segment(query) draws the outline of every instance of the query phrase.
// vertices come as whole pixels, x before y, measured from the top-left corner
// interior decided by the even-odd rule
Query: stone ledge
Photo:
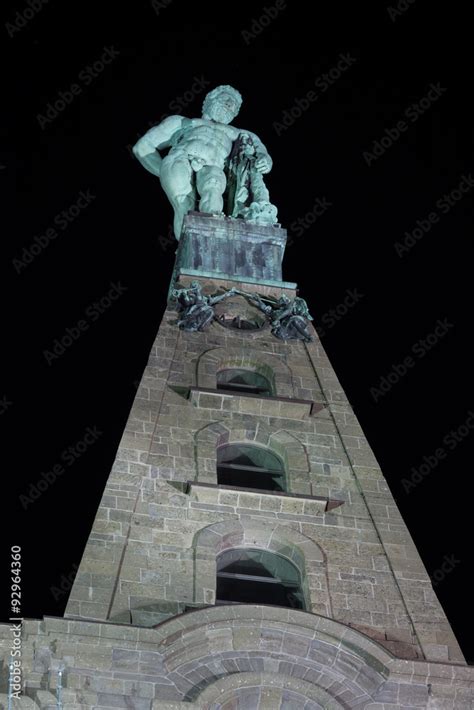
[[[263,287],[268,287],[295,291],[297,284],[292,282],[268,279],[261,279],[248,276],[238,276],[231,274],[207,270],[200,270],[185,268],[180,268],[178,272],[178,277],[197,277],[214,281],[226,281],[242,284],[254,284]]]
[[[234,274],[225,274],[214,272],[197,271],[192,269],[180,268],[175,275],[174,283],[180,287],[189,287],[193,280],[199,280],[206,293],[215,291],[221,288],[229,288],[236,285],[242,287],[250,292],[268,296],[272,296],[278,298],[284,291],[288,297],[293,298],[297,295],[297,284],[293,282],[289,282],[269,279],[258,279],[250,277],[237,276]]]
[[[319,512],[327,512],[344,504],[346,501],[319,496],[313,496],[282,491],[269,491],[261,489],[255,489],[222,485],[192,481],[187,481],[187,493],[195,494],[198,501],[203,497],[203,493],[207,500],[204,502],[214,502],[208,498],[215,499],[216,504],[218,504],[219,493],[223,491],[232,492],[239,495],[251,496],[257,500],[260,498],[266,500],[277,497],[301,502],[312,501]],[[255,508],[255,512],[267,512],[265,509]]]
[[[327,406],[327,403],[277,396],[261,396],[256,394],[228,392],[221,390],[206,388],[190,387],[188,397],[190,402],[196,407],[216,409],[226,411],[236,411],[247,414],[254,414],[263,416],[282,417],[288,419],[300,419],[315,415]]]

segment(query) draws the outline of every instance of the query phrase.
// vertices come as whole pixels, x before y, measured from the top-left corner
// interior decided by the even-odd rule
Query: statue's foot
[[[277,221],[277,216],[278,212],[277,207],[269,202],[263,201],[258,202],[252,202],[250,206],[243,211],[243,215],[246,220],[254,222],[258,224],[275,224]]]

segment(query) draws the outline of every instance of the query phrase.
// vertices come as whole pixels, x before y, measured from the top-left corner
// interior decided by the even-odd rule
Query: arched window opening
[[[249,370],[233,368],[221,370],[217,374],[217,389],[232,392],[248,394],[253,394],[261,396],[270,396],[272,393],[271,385],[268,379],[262,374]]]
[[[217,449],[217,478],[218,484],[244,488],[280,491],[285,491],[285,472],[283,463],[280,458],[268,449],[253,445],[239,443],[222,446]]]
[[[301,587],[300,575],[294,564],[284,557],[266,550],[250,548],[228,549],[217,557],[217,576],[216,603],[268,604],[299,609],[304,609],[304,599]]]

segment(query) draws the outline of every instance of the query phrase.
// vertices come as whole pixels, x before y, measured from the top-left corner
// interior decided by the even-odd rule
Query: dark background
[[[470,429],[451,451],[442,440],[465,423],[474,407],[467,391],[472,363],[470,314],[472,258],[471,192],[456,203],[402,258],[394,248],[472,169],[471,87],[469,43],[461,37],[469,18],[419,0],[391,18],[384,1],[373,5],[288,3],[265,29],[259,18],[276,3],[218,6],[174,0],[167,4],[124,1],[103,6],[49,1],[24,22],[25,3],[19,1],[5,11],[1,29],[8,58],[3,86],[5,137],[0,160],[7,254],[3,262],[5,363],[0,422],[10,463],[4,469],[6,544],[23,547],[23,616],[62,615],[68,594],[59,590],[78,564],[148,355],[162,316],[174,255],[169,230],[172,213],[158,182],[131,157],[130,146],[153,124],[172,111],[171,102],[185,96],[183,115],[199,116],[205,92],[221,82],[237,86],[245,100],[236,122],[261,136],[275,162],[267,181],[281,221],[294,237],[284,260],[284,279],[297,282],[323,335],[323,343],[382,468],[431,577],[439,580],[435,588],[468,660],[474,663],[474,645],[471,626],[471,486],[473,439]],[[336,65],[342,52],[357,60],[286,130],[278,134],[273,124]],[[433,82],[446,91],[369,167],[363,155],[404,117],[404,112],[427,95]],[[410,354],[417,364],[376,402],[371,390]],[[49,365],[44,353],[82,319],[89,328]],[[290,225],[313,209],[317,198],[325,198],[333,206],[299,237]],[[24,504],[33,484],[62,461],[65,472],[34,501]],[[423,358],[413,354],[416,343],[433,333],[439,318],[453,324]],[[64,452],[84,439],[88,426],[102,433],[71,466],[64,465]],[[94,321],[86,315],[118,282],[127,290]],[[326,314],[342,303],[352,288],[364,297],[331,327]],[[447,453],[407,493],[405,481],[442,446]],[[46,122],[46,109],[76,82],[82,91]],[[109,46],[119,54],[91,80],[81,79]],[[54,226],[57,233],[26,265],[19,265],[38,237]],[[81,191],[93,196],[92,202],[72,215]],[[10,615],[7,597],[1,609],[4,620]],[[73,220],[63,229],[62,210]],[[3,559],[8,572],[8,548]]]

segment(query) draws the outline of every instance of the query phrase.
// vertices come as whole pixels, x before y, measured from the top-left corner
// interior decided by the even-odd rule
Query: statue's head
[[[240,133],[241,149],[245,156],[251,156],[255,154],[255,147],[252,139],[250,135],[246,133]]]
[[[217,87],[206,95],[203,105],[203,117],[216,122],[228,124],[235,118],[239,111],[242,103],[242,98],[240,93],[235,89],[228,85],[222,85]]]

